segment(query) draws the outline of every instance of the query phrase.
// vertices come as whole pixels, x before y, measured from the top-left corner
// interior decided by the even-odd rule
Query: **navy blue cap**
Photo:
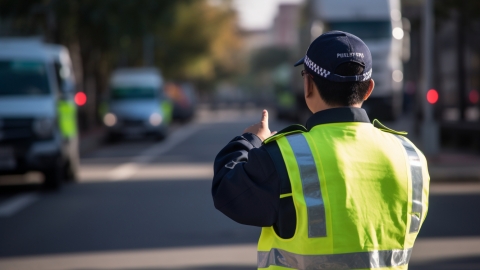
[[[363,41],[356,36],[346,32],[338,31],[330,31],[321,35],[312,42],[309,47],[304,58],[300,59],[294,66],[304,64],[305,68],[310,74],[322,77],[335,82],[343,82],[366,81],[370,79],[372,75],[372,57],[369,49]],[[352,62],[360,64],[364,67],[364,73],[360,75],[350,76],[343,76],[333,73],[338,66],[347,62]]]

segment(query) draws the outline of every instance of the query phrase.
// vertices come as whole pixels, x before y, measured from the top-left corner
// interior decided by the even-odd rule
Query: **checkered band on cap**
[[[325,70],[325,69],[320,67],[308,58],[308,56],[305,56],[305,60],[304,61],[305,65],[309,67],[312,71],[325,78],[330,75],[330,71]]]
[[[372,73],[372,69],[361,75],[347,76],[343,76],[332,73],[323,68],[320,67],[310,59],[306,55],[304,59],[304,64],[311,70],[320,76],[325,78],[331,81],[342,82],[343,82],[366,81],[370,79],[371,79]]]

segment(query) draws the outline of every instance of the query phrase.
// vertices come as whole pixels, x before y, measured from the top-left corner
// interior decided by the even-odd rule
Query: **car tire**
[[[167,136],[166,132],[162,131],[162,132],[157,133],[155,137],[156,142],[157,141],[161,141],[165,140]]]
[[[64,170],[64,166],[59,165],[49,169],[43,172],[44,176],[44,186],[46,189],[53,190],[57,190],[61,187],[62,181],[63,183],[65,173]]]
[[[78,180],[78,171],[76,167],[72,164],[72,161],[68,161],[65,165],[64,172],[64,176],[65,174],[64,180],[67,182],[77,182]]]
[[[112,144],[118,142],[120,139],[120,134],[112,133],[108,133],[106,137],[107,144],[108,143]]]

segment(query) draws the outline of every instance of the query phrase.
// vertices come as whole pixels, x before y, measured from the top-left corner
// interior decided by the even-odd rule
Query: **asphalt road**
[[[29,183],[0,186],[0,269],[66,269],[70,270],[119,269],[150,270],[177,269],[200,270],[206,269],[231,270],[255,269],[256,257],[255,246],[260,232],[258,228],[236,224],[214,209],[210,194],[212,163],[217,152],[231,139],[259,119],[260,111],[223,111],[218,113],[204,112],[196,121],[178,128],[163,142],[139,138],[104,146],[82,157],[81,180],[77,183],[67,184],[58,192],[43,191],[34,174],[17,180]],[[480,185],[473,183],[460,184],[433,184],[428,216],[415,247],[409,269],[480,269]],[[271,121],[271,130],[277,130],[288,123]]]

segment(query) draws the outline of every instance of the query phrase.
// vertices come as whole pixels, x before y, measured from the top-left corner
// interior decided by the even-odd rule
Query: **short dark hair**
[[[359,82],[334,82],[317,76],[313,76],[313,80],[319,92],[321,97],[328,105],[335,106],[351,106],[363,102],[363,99],[368,90],[369,86],[370,80]],[[348,62],[340,65],[335,69],[334,73],[343,76],[363,75],[364,67],[356,63]]]

